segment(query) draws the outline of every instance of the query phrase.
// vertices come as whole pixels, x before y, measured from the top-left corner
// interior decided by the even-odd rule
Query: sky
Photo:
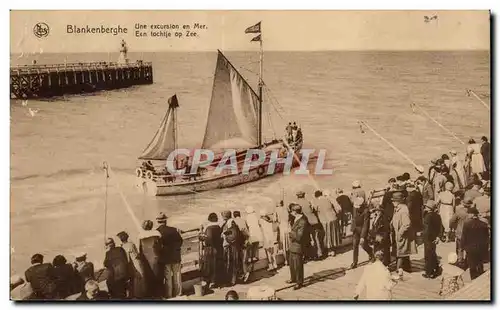
[[[122,39],[126,40],[130,51],[142,52],[173,51],[256,50],[259,44],[250,41],[253,35],[243,33],[246,28],[262,20],[262,37],[265,50],[299,51],[346,50],[489,50],[490,42],[490,23],[488,11],[306,11],[17,11],[10,12],[10,39],[11,53],[29,53],[50,52],[61,53],[84,52],[117,52]],[[67,33],[68,24],[80,27],[116,27],[128,28],[128,34],[74,34]],[[183,38],[175,38],[173,29],[171,38],[151,37],[149,28],[153,25],[179,24]],[[197,37],[186,37],[186,31],[181,29],[183,24],[190,24],[192,29],[194,23],[205,24],[207,29],[197,31]],[[45,22],[50,28],[48,36],[39,38],[34,35],[33,28],[39,22]],[[148,37],[136,37],[134,28],[137,23],[147,25]],[[424,16],[438,16],[429,22],[424,22]]]

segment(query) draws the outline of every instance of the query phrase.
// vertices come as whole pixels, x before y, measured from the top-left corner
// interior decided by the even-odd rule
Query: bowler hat
[[[160,212],[156,218],[157,221],[165,221],[167,220],[167,216],[162,212]]]

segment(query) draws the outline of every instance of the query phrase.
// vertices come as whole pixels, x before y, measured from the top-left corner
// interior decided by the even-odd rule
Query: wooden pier
[[[109,90],[122,88],[136,85],[153,84],[153,70],[152,63],[148,62],[137,61],[133,63],[117,63],[105,62],[75,63],[48,65],[30,65],[10,67],[10,88],[11,98],[21,99],[36,98],[45,98],[67,94],[89,93],[101,90]]]

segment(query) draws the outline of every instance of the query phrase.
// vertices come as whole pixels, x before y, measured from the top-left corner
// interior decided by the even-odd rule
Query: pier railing
[[[40,65],[36,64],[32,65],[21,65],[11,66],[10,69],[11,74],[17,74],[43,72],[52,72],[88,70],[95,69],[107,69],[136,68],[146,66],[152,66],[152,62],[135,61],[137,62],[122,63],[112,62],[94,62],[76,63],[54,64],[46,64]]]

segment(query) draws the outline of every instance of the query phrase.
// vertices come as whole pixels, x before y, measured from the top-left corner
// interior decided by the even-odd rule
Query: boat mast
[[[259,95],[258,120],[258,146],[262,145],[262,114],[263,92],[263,45],[262,32],[260,32],[260,54],[259,65],[260,63],[259,72],[259,76],[258,91]]]

